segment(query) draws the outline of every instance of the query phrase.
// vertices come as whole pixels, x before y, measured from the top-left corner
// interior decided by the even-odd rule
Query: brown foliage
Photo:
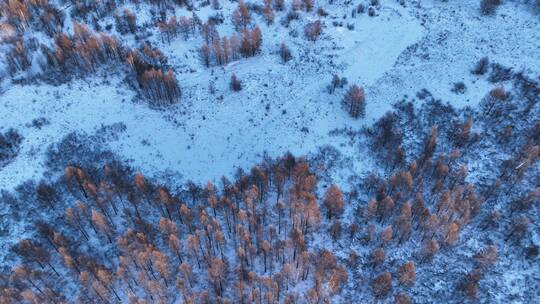
[[[416,269],[415,264],[411,261],[409,261],[404,264],[398,269],[398,278],[401,284],[408,286],[410,286],[415,283],[414,282],[416,278]]]
[[[280,45],[280,49],[279,53],[281,58],[283,61],[284,62],[288,62],[291,58],[292,60],[292,55],[290,50],[286,44],[285,43],[281,43]]]
[[[273,23],[275,18],[275,15],[272,6],[272,0],[264,0],[264,6],[263,13],[264,17],[269,25]]]
[[[429,135],[425,141],[423,152],[422,156],[424,161],[425,161],[432,157],[435,151],[437,145],[438,129],[436,126],[432,127],[430,135]]]
[[[456,244],[459,239],[459,231],[460,227],[458,223],[456,222],[452,222],[446,229],[446,234],[444,240],[445,244],[448,246],[452,246]]]
[[[381,233],[381,240],[382,240],[384,244],[388,244],[393,238],[394,233],[393,232],[392,226],[387,226],[389,227],[384,228]]]
[[[361,118],[365,116],[365,96],[364,89],[356,85],[354,85],[349,88],[344,97],[343,102],[345,105],[350,116],[354,118]]]
[[[390,272],[387,271],[380,274],[372,280],[371,284],[374,295],[379,298],[383,298],[387,296],[391,292],[392,288],[392,276]]]
[[[335,220],[331,227],[330,228],[330,234],[333,240],[335,240],[339,239],[341,235],[342,227],[341,223],[339,220]]]
[[[475,255],[475,259],[481,268],[486,268],[493,265],[496,261],[498,256],[498,252],[497,247],[493,245],[489,245],[484,248],[479,252]]]
[[[244,30],[250,23],[251,19],[249,10],[245,4],[242,0],[238,1],[238,8],[233,12],[232,17],[232,21],[238,30],[239,29],[243,28]]]
[[[344,205],[343,194],[340,188],[336,185],[331,185],[326,191],[323,203],[327,210],[327,218],[332,220],[332,217],[340,216],[344,210]]]
[[[385,250],[382,248],[375,248],[371,254],[371,264],[377,266],[383,264],[385,259]]]
[[[430,259],[434,257],[438,252],[439,250],[439,246],[438,242],[434,239],[428,239],[423,243],[422,252],[423,256]]]
[[[410,304],[411,302],[411,300],[408,294],[404,293],[398,293],[394,298],[394,300],[395,304]]]
[[[473,270],[473,271],[466,275],[460,285],[460,288],[467,297],[475,299],[478,295],[478,284],[483,275],[482,271],[478,269]]]
[[[329,287],[331,293],[336,294],[340,292],[342,288],[346,283],[348,279],[348,276],[347,271],[343,265],[338,265],[338,267],[333,270],[332,274],[328,283],[328,287]]]
[[[171,69],[165,74],[162,70],[150,69],[143,73],[140,79],[140,83],[145,96],[150,99],[151,103],[158,105],[169,103],[170,104],[177,102],[181,96],[181,91],[178,86],[176,78]]]

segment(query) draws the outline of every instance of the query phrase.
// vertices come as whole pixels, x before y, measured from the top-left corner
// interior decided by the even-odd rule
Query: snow
[[[337,53],[348,66],[343,73],[344,76],[353,81],[363,85],[371,85],[385,73],[393,67],[399,55],[410,45],[420,40],[424,34],[424,30],[418,21],[412,16],[398,6],[396,8],[388,9],[383,11],[383,15],[376,18],[373,18],[366,15],[359,15],[354,21],[355,29],[351,31],[341,27],[335,28],[331,30],[331,34],[334,40],[339,42],[344,49]]]
[[[100,125],[123,120],[123,116],[114,117],[118,110],[108,113],[108,109],[121,109],[122,100],[131,95],[130,91],[125,91],[121,94],[117,94],[113,86],[107,85],[96,85],[91,87],[91,83],[76,82],[70,85],[63,85],[58,87],[40,86],[13,86],[1,96],[2,118],[2,132],[11,127],[17,129],[24,138],[19,156],[2,169],[0,182],[6,189],[14,187],[27,179],[40,177],[45,168],[44,161],[44,155],[47,147],[69,133],[74,131],[81,130],[90,132],[98,129]],[[38,130],[31,125],[32,119],[45,118],[50,122]],[[109,100],[114,100],[119,102],[110,104]]]
[[[78,81],[71,85],[52,88],[46,85],[12,86],[1,97],[3,108],[1,112],[4,127],[14,127],[20,130],[25,138],[20,156],[0,172],[0,182],[8,189],[29,178],[37,178],[44,169],[43,156],[47,146],[73,131],[94,132],[101,126],[121,122],[127,124],[126,132],[116,141],[109,143],[113,150],[147,172],[157,172],[173,169],[198,182],[219,178],[223,174],[232,173],[234,164],[247,166],[257,162],[265,152],[275,157],[289,150],[297,154],[306,154],[325,144],[337,145],[336,138],[328,135],[330,130],[360,123],[350,120],[339,104],[341,96],[327,95],[325,88],[331,77],[331,72],[317,73],[324,68],[319,62],[303,61],[281,64],[278,57],[270,51],[280,40],[265,42],[266,49],[261,56],[234,62],[223,68],[204,69],[195,57],[191,65],[197,68],[196,72],[178,75],[184,94],[182,104],[172,109],[156,111],[143,104],[130,103],[132,94],[115,78],[108,84]],[[330,29],[327,34],[339,42],[341,50],[336,54],[341,62],[354,62],[344,73],[351,79],[368,85],[390,68],[401,51],[420,37],[420,25],[410,16],[403,20],[403,26],[388,27],[398,15],[392,10],[388,19],[364,17],[357,19],[359,29],[365,21],[366,28],[345,33],[345,29]],[[192,41],[183,42],[180,38],[171,45],[163,47],[173,66],[181,61],[186,53],[194,53]],[[230,94],[227,80],[234,71],[243,81],[243,91]],[[33,118],[46,117],[51,123],[39,130],[26,126]],[[222,95],[224,100],[208,99],[209,79],[215,79],[216,96]],[[389,108],[389,104],[381,111],[369,111],[370,118],[375,119]],[[387,50],[391,55],[387,58],[381,49]],[[297,41],[308,43],[301,36]],[[307,52],[313,51],[308,44]],[[24,113],[18,113],[21,108],[25,109]]]
[[[108,66],[97,75],[58,86],[41,83],[21,84],[8,83],[5,62],[0,58],[0,133],[14,127],[24,138],[19,155],[0,170],[0,189],[12,189],[29,179],[40,179],[46,170],[45,160],[47,148],[71,132],[98,133],[106,126],[122,126],[114,137],[99,142],[146,175],[158,176],[164,172],[171,172],[200,183],[232,174],[237,166],[247,168],[259,162],[265,154],[275,157],[291,150],[295,155],[315,154],[321,147],[332,146],[342,155],[340,168],[325,173],[332,177],[324,183],[339,183],[345,191],[350,178],[361,176],[378,165],[364,147],[359,147],[346,136],[332,134],[336,129],[356,131],[371,124],[392,108],[392,103],[407,96],[409,100],[424,88],[443,101],[459,108],[476,106],[491,88],[510,83],[490,83],[485,76],[472,75],[470,71],[481,58],[488,56],[490,61],[533,75],[540,75],[540,20],[521,3],[505,1],[495,16],[481,17],[478,12],[478,1],[454,1],[426,0],[408,1],[404,8],[395,1],[383,1],[374,18],[362,13],[355,18],[350,17],[351,5],[319,3],[331,14],[324,19],[324,32],[316,43],[303,38],[303,25],[318,18],[314,13],[300,12],[301,17],[286,28],[280,23],[281,13],[274,24],[267,25],[260,16],[253,16],[264,33],[261,54],[220,67],[204,68],[197,53],[203,39],[198,35],[184,40],[180,35],[169,44],[164,43],[155,29],[148,29],[148,39],[164,53],[182,88],[182,101],[178,104],[158,110],[135,98],[136,94],[123,80],[125,75]],[[367,99],[366,118],[352,120],[340,105],[346,87],[331,94],[326,90],[333,74],[348,78],[348,83],[364,86]],[[506,270],[496,285],[504,291],[505,298],[495,299],[501,302],[527,294],[525,279],[535,276],[532,269],[520,264],[503,264],[498,267]],[[447,287],[449,261],[439,261],[432,273],[419,274],[419,281],[432,282],[438,292]],[[464,232],[462,247],[449,260],[471,259],[485,240]],[[367,247],[357,244],[336,244],[325,233],[311,243],[316,248],[335,248],[344,259],[347,245],[365,256],[369,254]],[[229,15],[238,4],[222,0],[225,22],[217,27],[221,37],[235,34]],[[152,23],[152,16],[147,6],[126,4],[136,14],[139,24]],[[21,221],[11,226],[9,234],[20,238],[28,235],[28,223]],[[293,59],[285,64],[276,52],[283,41],[292,49]],[[413,254],[409,247],[392,251],[391,260],[404,260]],[[229,79],[234,72],[242,82],[242,91],[233,93],[229,88]],[[217,12],[209,6],[196,9],[196,13],[203,21]],[[468,164],[470,171],[485,171],[491,162],[478,161]],[[488,158],[495,154],[500,159],[512,155],[486,148],[483,157]],[[141,41],[129,34],[121,40],[131,47],[138,46]],[[463,94],[452,93],[451,89],[456,82],[463,82],[467,88]],[[44,118],[49,122],[40,128],[32,127],[32,120]],[[17,240],[10,239],[1,243],[3,252]],[[450,275],[461,274],[467,271],[461,263]],[[44,34],[31,33],[42,42],[51,45]],[[186,9],[176,9],[176,16],[192,16]],[[113,18],[104,18],[99,25],[115,24]],[[34,56],[32,74],[38,74],[37,60]],[[0,215],[9,215],[11,211],[1,205]],[[533,232],[532,243],[538,245],[538,232]],[[354,218],[353,210],[348,209],[345,218]],[[507,256],[513,248],[504,248],[501,252]],[[333,26],[333,21],[343,22],[343,26]],[[211,83],[216,93],[209,94]]]
[[[274,157],[289,150],[299,155],[314,152],[319,146],[332,145],[349,154],[355,154],[343,138],[329,135],[330,130],[368,125],[391,108],[391,104],[406,95],[413,96],[423,86],[436,96],[459,107],[476,104],[493,85],[470,74],[470,70],[480,57],[487,56],[494,62],[540,71],[540,51],[534,41],[540,41],[538,23],[523,15],[530,13],[506,5],[501,14],[490,19],[478,19],[475,5],[423,1],[421,9],[411,6],[404,8],[395,3],[384,3],[376,18],[361,14],[343,23],[354,23],[354,30],[334,26],[327,20],[323,36],[316,44],[301,37],[289,37],[281,33],[283,26],[277,22],[270,26],[258,21],[263,30],[263,50],[261,55],[233,62],[224,67],[204,68],[198,59],[197,50],[201,42],[200,37],[185,41],[180,37],[170,44],[163,44],[155,34],[155,43],[164,51],[177,74],[183,93],[181,104],[162,110],[150,109],[146,104],[130,102],[135,94],[124,86],[120,76],[111,75],[109,84],[90,79],[77,81],[69,86],[52,87],[42,84],[9,86],[0,97],[2,128],[18,128],[25,138],[20,156],[0,171],[0,184],[9,189],[27,179],[39,177],[43,170],[44,153],[47,147],[72,131],[94,132],[103,125],[124,122],[127,128],[118,140],[108,143],[114,151],[149,174],[172,169],[198,182],[215,179],[234,170],[233,165],[249,166],[259,160],[265,152]],[[343,89],[331,95],[325,91],[333,73],[347,77],[350,83],[358,83],[366,88],[367,118],[357,121],[351,120],[340,106]],[[284,38],[293,50],[294,59],[284,65],[275,53]],[[237,93],[229,92],[228,83],[231,73],[236,73],[243,83],[243,90]],[[464,96],[450,93],[452,82],[463,81],[468,88]],[[51,122],[40,130],[25,125],[39,117],[46,117]],[[232,26],[227,18],[219,30],[228,35]],[[355,165],[361,172],[366,161],[355,155]],[[302,33],[302,20],[291,23],[292,30]],[[203,17],[212,14],[213,10],[206,7],[196,13]],[[208,93],[210,82],[214,83],[217,92],[212,96]],[[335,13],[338,17],[350,11],[339,8]],[[234,4],[224,4],[224,11],[232,11]],[[143,21],[151,17],[141,14]]]

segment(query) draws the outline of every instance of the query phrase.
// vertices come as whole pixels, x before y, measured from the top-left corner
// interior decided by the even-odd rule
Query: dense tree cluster
[[[461,242],[462,232],[479,223],[483,230],[499,229],[508,245],[519,243],[526,237],[531,225],[530,211],[540,196],[538,189],[521,193],[521,182],[529,170],[534,170],[539,158],[540,124],[524,128],[528,131],[517,137],[524,145],[515,150],[514,156],[503,162],[499,177],[491,186],[469,182],[465,152],[474,153],[475,143],[487,139],[472,132],[475,123],[493,123],[484,110],[475,119],[455,120],[459,128],[429,127],[426,121],[414,123],[424,131],[424,139],[414,146],[407,145],[409,133],[400,130],[402,120],[407,119],[407,106],[399,104],[396,111],[381,118],[377,132],[367,133],[377,149],[394,150],[402,146],[399,161],[388,158],[389,166],[381,166],[389,173],[385,179],[371,175],[349,192],[344,192],[338,185],[330,184],[319,190],[317,171],[304,159],[289,155],[277,160],[267,160],[247,173],[239,169],[233,181],[223,178],[219,186],[211,183],[202,187],[191,182],[176,190],[151,181],[140,173],[114,163],[100,170],[67,165],[62,179],[58,182],[42,181],[35,186],[34,192],[19,199],[29,200],[46,210],[46,218],[36,220],[36,236],[21,241],[11,250],[19,256],[20,263],[0,281],[2,302],[10,303],[19,301],[56,302],[79,300],[85,302],[171,302],[204,302],[319,303],[347,295],[361,282],[369,282],[366,288],[377,298],[393,297],[398,304],[413,301],[407,291],[415,287],[418,275],[440,256],[445,255]],[[472,270],[462,274],[455,287],[465,297],[479,297],[481,281],[497,263],[500,247],[488,244],[471,259]],[[520,193],[516,202],[502,210],[486,211],[486,206],[505,193]],[[320,240],[327,237],[331,244],[350,244],[347,255],[334,255],[335,246],[326,247]],[[441,105],[428,103],[412,117],[423,120],[422,115],[433,115]],[[158,61],[160,56],[147,49],[148,55]],[[365,280],[350,280],[360,273]],[[508,217],[509,223],[505,225],[501,217]],[[413,251],[400,257],[407,250]]]
[[[104,67],[115,66],[119,63],[128,63],[128,67],[133,67],[130,56],[134,49],[121,43],[115,35],[131,35],[136,43],[144,45],[150,43],[146,39],[152,35],[153,29],[161,38],[161,42],[171,44],[178,35],[188,39],[192,36],[200,34],[205,41],[198,51],[204,66],[220,66],[239,59],[256,56],[260,52],[262,44],[262,30],[256,25],[259,16],[269,25],[273,23],[276,17],[274,11],[285,11],[285,4],[283,0],[267,1],[260,5],[239,1],[236,9],[232,11],[230,18],[237,32],[229,37],[220,37],[216,27],[225,21],[221,12],[211,16],[203,23],[195,13],[193,4],[188,1],[142,1],[150,5],[150,22],[138,20],[135,11],[141,5],[141,1],[75,1],[62,6],[58,3],[35,0],[30,1],[10,0],[2,2],[0,17],[8,29],[7,33],[13,32],[8,41],[9,46],[5,55],[9,73],[22,77],[37,77],[48,82],[61,83],[69,80],[72,76],[83,77],[94,74]],[[145,63],[146,69],[142,71],[136,67],[134,76],[128,69],[128,80],[136,79],[137,83],[130,86],[139,90],[139,95],[147,99],[153,104],[168,104],[176,102],[182,93],[169,66]],[[315,4],[310,0],[295,1],[291,5],[287,20],[299,19],[298,11],[312,12]],[[322,22],[319,20],[306,24],[305,34],[308,39],[316,40],[322,31]],[[33,30],[44,31],[49,40],[24,37],[24,31]],[[284,63],[292,58],[291,50],[283,43],[278,50]],[[182,6],[192,13],[192,17],[176,15],[176,6]],[[219,1],[214,1],[210,4],[216,11],[221,8]],[[141,58],[143,62],[153,58]],[[66,24],[66,20],[74,25]]]
[[[83,302],[121,302],[125,301],[172,302],[176,300],[184,302],[252,302],[271,303],[303,300],[312,303],[326,301],[340,292],[348,280],[348,272],[343,264],[331,251],[311,248],[310,241],[321,225],[320,208],[316,194],[317,180],[304,159],[289,156],[254,167],[249,174],[239,171],[234,182],[223,178],[220,188],[210,182],[203,188],[189,183],[184,190],[174,195],[166,186],[152,183],[140,173],[115,165],[107,166],[95,176],[76,166],[67,166],[59,184],[39,183],[35,193],[36,203],[43,205],[56,220],[36,223],[37,233],[35,238],[22,240],[12,250],[21,257],[21,265],[15,266],[11,275],[0,280],[3,287],[0,292],[3,303],[15,303],[21,301],[58,302],[79,300]],[[333,217],[338,216],[343,208],[341,192],[337,186],[332,186],[325,197],[325,207]],[[301,292],[295,287],[306,284],[313,286]]]
[[[36,0],[27,1],[17,0],[8,0],[0,3],[0,18],[5,17],[8,24],[14,27],[17,33],[21,35],[26,31],[30,29],[37,29],[40,31],[44,31],[47,35],[52,36],[60,32],[62,29],[65,18],[64,13],[48,1]]]
[[[22,39],[19,39],[13,42],[13,48],[6,53],[5,57],[8,68],[9,73],[13,75],[21,71],[27,71],[31,66],[31,62],[32,60],[31,55],[27,50]]]
[[[181,98],[181,92],[179,87],[178,87],[176,78],[171,69],[166,74],[161,70],[152,69],[150,70],[146,70],[140,78],[140,84],[144,93],[147,98],[157,104],[164,102],[173,103]]]
[[[200,49],[200,56],[205,66],[208,67],[212,65],[225,65],[232,61],[237,60],[241,57],[252,57],[259,53],[262,45],[262,32],[258,26],[250,27],[248,8],[240,1],[237,13],[233,17],[239,15],[234,20],[239,19],[237,27],[238,33],[229,37],[220,37],[213,21],[208,21],[201,26],[201,32],[204,39],[204,43]]]
[[[0,3],[0,17],[6,21],[5,26],[9,38],[5,41],[11,46],[5,54],[9,72],[14,74],[40,68],[33,63],[41,63],[41,78],[53,82],[61,82],[74,75],[83,76],[97,72],[102,66],[110,66],[116,63],[129,63],[128,67],[133,66],[130,60],[134,51],[120,43],[113,35],[100,32],[100,24],[94,23],[95,32],[89,29],[87,17],[92,16],[94,21],[115,12],[118,4],[115,0],[98,2],[78,1],[69,6],[73,22],[72,33],[64,31],[65,12],[48,1],[29,1],[11,0]],[[157,65],[146,62],[146,70],[135,69],[135,74],[141,94],[154,104],[173,103],[180,98],[180,89],[174,76],[163,64]],[[196,20],[192,18],[182,17],[178,23],[174,17],[168,21],[158,22],[158,26],[168,41],[180,32],[187,36],[194,31]],[[114,15],[117,32],[121,34],[136,33],[139,27],[135,14],[127,8]],[[32,38],[24,38],[24,32],[33,30],[42,31],[51,38],[51,45]],[[153,61],[150,57],[140,56],[140,61]],[[186,3],[176,3],[182,5]]]
[[[64,71],[95,71],[100,65],[115,62],[124,62],[134,75],[143,94],[153,104],[173,103],[179,100],[181,93],[173,71],[163,72],[163,69],[166,65],[166,57],[157,49],[153,49],[146,43],[141,50],[136,49],[130,50],[122,46],[116,38],[103,34],[95,35],[84,25],[74,23],[75,33],[72,37],[62,33],[55,41],[56,45],[54,50],[44,49],[47,59],[48,67]]]
[[[367,228],[363,237],[365,244],[374,246],[371,265],[375,270],[389,267],[385,257],[390,250],[404,246],[407,242],[424,243],[423,247],[418,249],[416,261],[408,261],[394,270],[388,269],[373,278],[372,285],[374,294],[379,297],[386,297],[391,293],[392,287],[391,281],[395,279],[404,286],[410,286],[414,284],[416,273],[415,263],[424,263],[435,257],[441,248],[447,249],[457,244],[460,238],[460,232],[478,213],[484,200],[477,192],[474,185],[464,181],[467,173],[466,164],[459,164],[459,153],[437,153],[437,134],[435,127],[424,141],[422,153],[407,165],[399,165],[387,180],[367,180],[365,185],[367,193],[373,193],[374,197],[363,210],[364,219],[359,225]]]
[[[121,13],[123,14],[115,14],[115,21],[116,29],[119,33],[124,34],[129,33],[133,34],[136,33],[137,29],[137,19],[135,14],[128,9],[126,9]]]
[[[51,49],[43,45],[42,50],[46,59],[46,67],[50,70],[57,70],[64,73],[68,73],[83,72],[81,73],[95,72],[100,65],[121,60],[125,51],[117,39],[106,34],[96,34],[89,29],[86,25],[78,23],[74,23],[74,34],[70,35],[63,33],[58,34],[55,38],[54,45]]]
[[[387,163],[383,166],[390,178],[383,179],[375,175],[365,179],[364,191],[373,193],[374,197],[361,212],[367,216],[367,223],[360,221],[357,226],[369,226],[363,239],[373,242],[374,236],[379,235],[379,243],[372,244],[372,265],[376,268],[389,264],[384,259],[392,252],[380,244],[392,248],[392,242],[397,242],[400,247],[409,242],[417,244],[419,250],[410,264],[405,264],[395,272],[390,269],[385,269],[405,287],[415,271],[405,271],[421,268],[443,252],[460,243],[462,230],[483,235],[490,241],[475,256],[471,264],[472,269],[463,275],[456,289],[465,297],[480,298],[480,283],[486,275],[490,275],[499,255],[500,245],[494,243],[493,237],[503,244],[506,253],[522,251],[515,246],[523,246],[534,251],[535,246],[527,247],[527,238],[532,225],[532,217],[538,217],[532,206],[538,203],[540,192],[537,187],[540,144],[538,133],[538,102],[540,95],[539,84],[520,73],[511,75],[513,91],[499,85],[488,92],[477,111],[457,111],[435,99],[427,92],[417,95],[424,99],[424,104],[417,110],[408,102],[397,102],[395,110],[386,114],[372,127],[365,130],[374,153]],[[390,295],[389,288],[396,285],[386,283],[390,277],[384,273],[374,277],[372,283],[373,291],[380,296]],[[490,160],[483,159],[487,146],[509,153]],[[489,164],[481,173],[477,172],[469,176],[468,162]],[[417,134],[420,129],[424,137],[420,145]]]

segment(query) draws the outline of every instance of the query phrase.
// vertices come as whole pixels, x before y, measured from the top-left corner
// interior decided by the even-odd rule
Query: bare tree
[[[379,298],[383,298],[387,296],[391,292],[392,288],[392,276],[390,272],[387,271],[380,274],[373,279],[371,283],[372,289],[373,292],[375,296]]]
[[[343,194],[340,188],[336,185],[331,185],[327,190],[325,194],[324,201],[324,205],[327,211],[327,218],[332,220],[332,217],[340,216],[344,210],[344,205]]]
[[[413,285],[416,278],[416,269],[415,264],[411,261],[409,261],[404,264],[398,269],[398,278],[401,284],[408,286]]]
[[[241,82],[234,73],[231,75],[230,86],[231,90],[235,91],[236,92],[240,91],[242,89],[242,85]]]
[[[363,88],[356,85],[354,85],[349,88],[344,97],[343,102],[345,105],[350,116],[354,118],[361,118],[365,116],[365,97]]]
[[[394,298],[394,300],[395,304],[410,304],[411,302],[410,296],[408,294],[404,293],[398,293]]]
[[[304,34],[307,39],[311,41],[315,41],[318,39],[322,32],[322,24],[320,20],[316,20],[316,21],[306,24],[304,28]]]
[[[233,12],[232,17],[232,21],[236,28],[239,29],[244,29],[250,24],[251,18],[249,10],[245,4],[242,0],[238,1],[238,8]]]

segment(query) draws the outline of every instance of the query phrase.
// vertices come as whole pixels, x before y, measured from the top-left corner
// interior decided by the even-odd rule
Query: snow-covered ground
[[[522,6],[511,3],[502,6],[496,17],[480,18],[476,2],[460,2],[422,1],[420,5],[409,3],[404,8],[393,1],[382,1],[382,6],[375,18],[363,13],[353,20],[348,15],[343,27],[334,27],[330,20],[338,20],[351,9],[336,5],[327,7],[329,13],[321,40],[315,43],[303,39],[301,22],[293,22],[288,30],[277,22],[270,26],[259,22],[263,31],[263,50],[261,55],[233,62],[224,67],[204,68],[198,58],[200,38],[176,39],[170,44],[164,44],[155,36],[155,42],[165,53],[176,72],[183,94],[181,104],[161,110],[151,109],[146,104],[131,102],[134,93],[123,84],[121,76],[109,75],[107,81],[91,78],[56,87],[40,84],[27,85],[5,84],[0,99],[0,131],[15,127],[24,137],[20,155],[0,171],[0,183],[3,188],[12,188],[26,179],[39,177],[44,169],[44,153],[48,146],[72,131],[92,133],[104,126],[123,122],[127,128],[117,138],[108,143],[115,152],[146,172],[176,171],[198,182],[219,178],[223,174],[231,173],[236,165],[248,166],[260,160],[264,152],[276,157],[288,150],[298,154],[313,152],[317,147],[329,144],[345,150],[349,155],[355,151],[345,146],[345,139],[327,134],[333,129],[348,127],[355,129],[370,124],[391,108],[392,103],[406,95],[412,96],[424,87],[436,96],[459,107],[476,104],[493,85],[470,74],[470,70],[481,57],[488,56],[491,61],[521,69],[525,68],[537,73],[540,69],[540,27],[536,18]],[[334,73],[366,88],[367,104],[367,118],[358,121],[350,119],[340,104],[344,89],[329,94],[326,89]],[[293,60],[282,64],[276,50],[283,40],[293,49]],[[232,93],[228,86],[232,72],[242,80],[243,91]],[[467,87],[465,94],[457,95],[451,92],[452,84],[461,80]],[[44,117],[50,122],[39,130],[30,125],[31,120]],[[219,27],[221,34],[229,34],[230,20]],[[355,154],[357,171],[362,171],[363,157]],[[203,18],[210,13],[208,6],[199,12]],[[208,94],[211,81],[216,89],[215,95]],[[231,10],[236,6],[227,2],[224,11]],[[298,31],[298,37],[291,37],[286,31]],[[346,29],[349,22],[355,25],[353,30]]]
[[[490,90],[498,86],[512,87],[510,82],[490,83],[487,76],[472,75],[471,70],[482,57],[537,79],[540,74],[540,17],[521,1],[504,1],[494,16],[480,16],[478,1],[412,0],[401,6],[397,0],[381,0],[373,18],[364,13],[352,18],[350,13],[357,3],[336,0],[331,4],[322,0],[311,13],[299,11],[300,18],[286,27],[280,23],[286,12],[279,12],[274,24],[267,25],[261,15],[251,14],[263,32],[263,44],[260,54],[218,67],[204,67],[198,51],[204,39],[197,34],[185,39],[180,35],[169,43],[163,41],[155,27],[147,4],[124,4],[136,14],[144,39],[136,39],[132,33],[119,38],[129,47],[137,47],[146,39],[163,52],[182,89],[182,97],[179,103],[161,108],[151,107],[126,83],[124,71],[108,66],[83,79],[75,78],[68,83],[54,86],[35,80],[22,84],[11,80],[6,70],[7,64],[0,57],[0,134],[15,128],[23,137],[19,154],[0,170],[0,190],[12,190],[28,179],[39,180],[48,169],[46,162],[48,149],[72,132],[95,134],[96,146],[103,146],[147,176],[158,178],[169,173],[203,184],[234,173],[237,166],[248,168],[260,162],[265,154],[276,157],[290,151],[297,155],[313,155],[322,147],[331,146],[341,153],[341,165],[321,173],[322,188],[334,182],[347,192],[351,176],[358,180],[373,169],[379,173],[383,166],[363,144],[345,135],[370,126],[402,99],[415,100],[417,106],[423,101],[415,96],[423,89],[457,108],[476,107]],[[507,246],[503,229],[483,239],[490,232],[478,229],[478,216],[470,226],[463,225],[459,247],[453,251],[441,249],[442,258],[418,272],[417,284],[412,291],[416,301],[430,302],[433,295],[445,296],[451,283],[470,269],[474,254],[493,239],[506,246],[499,248],[501,261],[483,284],[501,290],[488,295],[491,301],[503,302],[513,298],[522,299],[527,295],[527,278],[539,279],[524,259],[513,261],[518,249]],[[499,150],[499,145],[465,150],[469,180],[486,189],[490,184],[487,175],[517,152]],[[0,206],[1,227],[0,260],[1,267],[12,245],[34,233],[34,222],[13,216],[16,212],[5,203]],[[366,89],[366,117],[357,120],[350,118],[341,103],[345,90],[354,83]],[[348,258],[346,249],[354,249],[364,257],[369,257],[371,248],[359,242],[334,243],[326,233],[322,233],[309,244],[315,248],[331,248],[343,260]],[[414,244],[390,249],[386,258],[392,263],[412,258],[423,244],[419,241]],[[236,33],[229,17],[238,4],[232,1],[221,1],[224,22],[216,27],[221,36],[230,36]],[[304,25],[317,19],[324,21],[324,31],[315,43],[304,38]],[[369,198],[362,197],[346,208],[343,224],[353,223]],[[327,88],[334,74],[347,78],[349,84],[330,94]],[[217,12],[208,5],[198,7],[198,1],[194,12],[204,21]],[[294,57],[284,64],[278,53],[280,43],[287,43]],[[357,293],[356,288],[371,289],[364,279],[353,279],[349,285],[349,295]],[[484,130],[492,126],[481,121],[473,132],[499,136],[500,130]],[[242,81],[242,91],[234,92],[228,87],[232,73]],[[533,217],[531,246],[539,244],[537,219]],[[509,198],[487,207],[481,212],[488,213],[490,207],[508,210]],[[115,22],[109,15],[98,22],[102,30]],[[29,33],[47,45],[51,43],[44,33]],[[193,15],[184,8],[175,8],[176,17]],[[452,91],[455,83],[463,83],[465,89],[460,94]],[[538,122],[533,116],[529,125],[514,128],[522,132]],[[330,14],[325,17],[316,16],[318,6]],[[408,141],[419,140],[420,136],[412,131]],[[510,227],[511,213],[500,225]],[[73,31],[68,13],[65,30]],[[38,74],[39,70],[35,62],[29,74]],[[108,32],[118,35],[113,25]],[[537,180],[527,180],[532,186]]]

